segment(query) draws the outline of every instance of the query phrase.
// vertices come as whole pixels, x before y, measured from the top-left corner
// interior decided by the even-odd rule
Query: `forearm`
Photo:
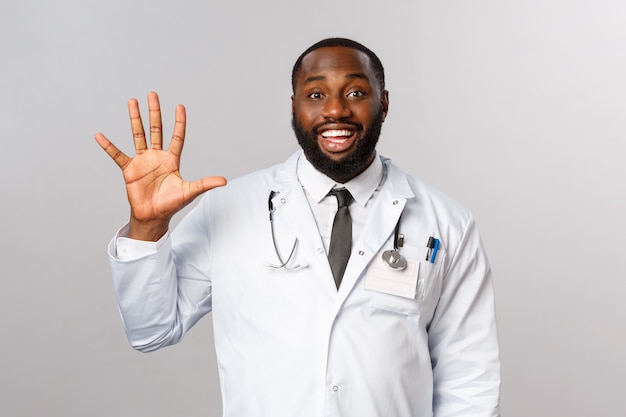
[[[169,238],[166,238],[161,247],[151,254],[144,255],[135,259],[123,260],[116,256],[115,239],[109,245],[109,255],[114,287],[123,324],[130,343],[136,349],[142,351],[152,351],[166,345],[176,343],[181,337],[180,331],[175,330],[177,304],[176,299],[176,279],[175,268],[169,250]]]
[[[196,250],[188,250],[184,247],[176,249],[172,249],[172,239],[168,233],[159,242],[144,242],[125,239],[129,235],[127,226],[121,230],[119,235],[109,245],[109,254],[115,290],[122,319],[129,341],[134,348],[143,351],[151,351],[180,341],[185,333],[196,323],[199,318],[211,309],[211,284],[206,275],[198,275],[190,276],[190,272],[182,268],[177,268],[176,261],[184,265],[198,265],[197,271],[206,271],[206,265],[198,263],[206,262],[206,258],[197,254],[207,253],[197,249],[206,247],[207,240],[202,227],[198,227],[193,219],[182,223],[192,223],[186,234],[184,225],[179,233],[186,239],[198,238]]]

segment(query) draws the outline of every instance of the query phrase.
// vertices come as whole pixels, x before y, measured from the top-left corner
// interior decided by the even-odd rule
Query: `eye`
[[[322,98],[322,94],[319,92],[312,92],[314,93],[310,93],[307,97],[312,99],[317,100]]]
[[[351,91],[346,95],[350,98],[359,98],[365,96],[365,94],[363,91],[357,90],[353,90],[355,91]]]

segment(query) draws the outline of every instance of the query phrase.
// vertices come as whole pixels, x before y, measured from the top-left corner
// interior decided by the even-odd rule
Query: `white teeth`
[[[349,139],[343,138],[344,139],[328,138],[324,138],[329,142],[339,144],[346,142]]]
[[[352,131],[348,130],[327,130],[322,133],[322,137],[327,138],[348,137],[352,135]]]

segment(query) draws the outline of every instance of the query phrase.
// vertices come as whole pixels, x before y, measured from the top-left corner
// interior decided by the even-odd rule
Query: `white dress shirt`
[[[345,183],[338,183],[315,169],[311,163],[303,156],[298,159],[298,178],[303,187],[312,212],[317,224],[326,252],[328,252],[334,218],[338,208],[336,198],[327,194],[333,189],[344,187],[350,192],[354,199],[349,208],[352,220],[352,243],[357,241],[375,202],[377,192],[382,183],[384,173],[382,161],[377,157],[360,175]]]

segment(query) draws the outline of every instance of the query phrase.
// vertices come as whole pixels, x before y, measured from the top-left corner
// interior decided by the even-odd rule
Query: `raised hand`
[[[94,137],[98,143],[122,170],[131,210],[129,238],[156,241],[166,233],[171,217],[203,192],[226,184],[226,179],[218,176],[204,178],[191,182],[183,180],[179,172],[181,154],[184,142],[186,125],[186,114],[184,106],[177,105],[175,123],[169,149],[163,150],[161,113],[158,95],[152,91],[148,96],[150,131],[150,147],[148,147],[137,100],[129,99],[128,106],[136,154],[133,158],[129,157],[122,152],[100,132]]]

